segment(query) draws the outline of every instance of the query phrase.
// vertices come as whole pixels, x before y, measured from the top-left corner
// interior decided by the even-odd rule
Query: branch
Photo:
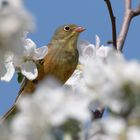
[[[113,42],[111,43],[113,43],[113,47],[117,50],[117,41],[116,28],[116,20],[115,22],[116,19],[113,13],[112,7],[110,1],[111,0],[103,0],[106,2],[110,16],[111,21],[112,25],[112,38]]]
[[[133,17],[140,15],[140,3],[137,9],[132,11],[133,13]]]
[[[125,13],[123,22],[120,33],[119,34],[117,41],[117,50],[122,51],[126,37],[128,32],[129,28],[132,18],[137,16],[140,15],[140,4],[137,9],[133,10],[132,9],[131,2],[133,1],[129,0],[125,0]]]
[[[16,104],[14,103],[12,107],[6,112],[2,118],[0,118],[0,123],[4,122],[7,118],[8,120],[8,116],[9,118],[11,114],[12,116],[12,112],[14,116],[14,113],[13,113],[16,109]]]

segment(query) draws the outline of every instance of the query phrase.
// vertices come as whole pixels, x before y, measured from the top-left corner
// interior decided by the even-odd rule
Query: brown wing
[[[64,50],[63,48],[51,48],[50,53],[48,53],[48,55],[43,59],[45,60],[43,64],[45,76],[50,75],[51,75],[61,82],[63,84],[65,83],[72,74],[74,71],[77,65],[78,61],[78,54],[77,50],[72,52]]]

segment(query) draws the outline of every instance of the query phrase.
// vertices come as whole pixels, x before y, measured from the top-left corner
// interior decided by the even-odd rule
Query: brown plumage
[[[60,83],[64,84],[69,78],[77,67],[78,61],[79,56],[77,48],[77,42],[80,32],[84,31],[85,29],[81,27],[74,24],[68,24],[70,25],[65,25],[58,28],[54,34],[54,35],[51,41],[48,45],[48,52],[44,59],[40,61],[36,62],[38,69],[38,76],[35,80],[31,81],[30,81],[26,79],[24,80],[15,103],[16,104],[18,98],[21,94],[23,97],[23,95],[31,93],[32,94],[35,90],[38,83],[48,76],[52,76],[57,79]],[[15,114],[12,112],[16,112],[16,105],[12,105],[14,106],[5,114],[3,118],[6,119],[6,118],[10,118],[11,114]]]

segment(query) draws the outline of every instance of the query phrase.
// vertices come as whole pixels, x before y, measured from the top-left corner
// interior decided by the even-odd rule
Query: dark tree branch
[[[14,103],[12,107],[6,112],[2,118],[0,118],[0,124],[6,120],[9,116],[16,108],[16,104]]]
[[[113,13],[112,7],[110,1],[111,0],[103,0],[106,2],[109,12],[112,25],[112,34],[113,46],[116,50],[117,48],[117,41],[116,28],[116,19]]]
[[[132,17],[134,17],[140,15],[140,3],[138,7],[138,8],[132,11],[133,13]]]
[[[137,16],[140,15],[140,4],[137,9],[133,10],[132,11],[132,7],[131,5],[132,1],[130,0],[125,0],[125,13],[123,22],[120,33],[119,34],[117,41],[117,49],[118,51],[122,51],[126,37],[128,32],[129,28],[132,18]]]

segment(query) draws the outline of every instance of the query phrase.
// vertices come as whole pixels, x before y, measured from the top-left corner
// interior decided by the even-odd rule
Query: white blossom
[[[44,47],[37,48],[36,44],[30,39],[26,39],[25,42],[24,51],[22,55],[23,56],[14,57],[14,63],[15,67],[19,68],[20,69],[22,74],[28,78],[30,80],[32,80],[36,78],[38,74],[38,71],[35,63],[34,62],[36,61],[44,58],[48,51],[48,47],[46,46],[42,46]]]
[[[5,54],[4,63],[1,62],[0,64],[1,68],[0,77],[2,78],[0,78],[2,81],[6,81],[9,82],[12,78],[14,74],[15,70],[14,66],[13,65],[13,60],[12,62],[13,58],[13,54],[7,54],[6,56]],[[2,57],[1,61],[3,59]]]
[[[56,140],[56,136],[53,132],[54,129],[56,129],[62,137],[61,139],[67,140],[68,139],[72,139],[71,132],[66,132],[59,127],[63,125],[70,119],[73,119],[79,122],[80,126],[80,133],[77,133],[81,140],[122,140],[124,137],[128,140],[135,140],[139,139],[140,128],[139,123],[139,113],[140,79],[139,68],[140,70],[140,62],[135,60],[131,61],[126,60],[123,55],[119,53],[114,50],[108,49],[110,50],[106,53],[103,48],[103,53],[99,51],[100,41],[98,37],[96,37],[96,45],[92,46],[91,44],[89,48],[89,43],[85,42],[84,47],[88,50],[81,49],[80,56],[84,60],[80,62],[77,68],[70,79],[65,83],[73,89],[63,87],[63,86],[51,79],[47,79],[38,85],[37,89],[33,95],[24,97],[22,96],[18,101],[18,105],[20,112],[16,114],[10,126],[11,132],[7,131],[9,136],[2,134],[2,138],[6,138],[12,140],[36,140],[40,139],[45,140]],[[30,77],[35,75],[36,67],[33,62],[34,61],[41,59],[46,55],[47,51],[47,47],[40,48],[39,51],[36,47],[35,43],[31,40],[27,38],[24,52],[20,59],[16,59],[14,62],[21,68],[23,74]],[[96,120],[96,119],[91,120],[91,116],[92,112],[98,107],[105,107],[107,106],[110,111],[107,116],[101,119]],[[11,54],[11,57],[7,57],[7,62],[10,63],[13,56]],[[97,54],[98,50],[101,55]],[[32,70],[34,74],[30,73]],[[3,129],[5,133],[7,132]]]
[[[111,47],[102,45],[100,47],[100,38],[96,35],[95,45],[90,43],[86,41],[83,41],[79,42],[78,47],[80,52],[80,56],[79,60],[81,64],[86,64],[89,60],[91,58],[95,59],[93,58],[97,57],[102,58],[106,58],[109,52],[112,50]]]
[[[112,47],[110,47],[102,45],[100,47],[100,39],[96,34],[95,40],[96,39],[95,41],[95,45],[90,43],[87,41],[79,41],[78,44],[78,48],[80,55],[79,60],[79,64],[77,68],[73,74],[70,78],[66,83],[67,85],[71,85],[74,90],[77,86],[78,87],[79,82],[80,84],[84,84],[82,78],[83,80],[83,73],[84,69],[87,69],[82,67],[86,67],[86,63],[89,67],[90,65],[90,61],[92,64],[91,60],[93,61],[101,61],[97,59],[105,59],[109,54],[110,53],[114,50],[110,48]],[[89,78],[87,79],[93,78],[89,73]],[[90,72],[91,68],[90,68],[85,71],[87,71],[87,74],[89,69]],[[101,77],[102,80],[103,77],[101,76],[100,76],[97,78],[100,79],[100,78]],[[98,69],[94,69],[99,73],[101,72],[98,72]],[[96,66],[96,62],[94,63]],[[97,77],[97,72],[96,75]],[[99,64],[98,62],[97,64]],[[85,78],[84,80],[86,80]],[[93,80],[92,81],[93,83]]]
[[[128,128],[127,137],[128,140],[139,140],[140,136],[140,127],[136,127],[135,126]]]
[[[81,94],[74,94],[70,91],[68,91],[64,88],[60,88],[60,86],[56,84],[50,84],[50,78],[49,80],[45,81],[39,85],[39,87],[36,92],[31,98],[30,96],[20,98],[19,103],[20,113],[16,115],[12,123],[12,127],[14,140],[21,139],[37,138],[40,139],[43,137],[49,136],[49,132],[52,127],[56,127],[63,124],[64,123],[69,119],[74,119],[81,122],[81,124],[83,124],[88,121],[90,120],[90,113],[88,107],[90,103],[91,99]],[[48,86],[45,85],[50,85]]]
[[[27,59],[35,60],[39,60],[44,58],[48,50],[48,47],[46,46],[42,46],[44,47],[37,48],[36,44],[30,39],[26,39],[25,42],[25,47],[24,45],[25,49],[25,50],[24,54],[26,58],[27,56]]]
[[[14,70],[13,59],[12,57],[16,57],[21,56],[24,51],[24,42],[23,35],[25,31],[31,31],[34,27],[33,28],[34,24],[32,18],[32,17],[26,10],[23,6],[21,0],[0,0],[0,72],[1,80],[8,81],[10,81],[14,74]],[[7,59],[8,57],[8,61]]]
[[[114,50],[109,50],[109,51],[105,57],[101,57],[97,55],[97,50],[95,55],[94,47],[90,46],[86,51],[85,55],[81,55],[81,59],[82,69],[78,67],[78,68],[67,82],[67,83],[73,87],[79,87],[80,92],[86,92],[87,96],[90,94],[94,94],[97,100],[100,106],[108,106],[112,111],[120,116],[119,118],[114,116],[112,117],[108,117],[107,119],[103,119],[101,122],[97,124],[97,128],[100,128],[99,133],[97,133],[93,130],[96,130],[94,126],[91,130],[92,132],[91,134],[97,134],[93,137],[90,138],[93,140],[121,140],[120,136],[125,135],[129,139],[138,139],[139,127],[135,127],[135,131],[130,132],[132,126],[126,121],[123,115],[124,114],[129,112],[128,116],[132,122],[137,120],[139,113],[138,108],[137,111],[134,109],[138,107],[139,103],[140,85],[140,76],[139,72],[140,66],[140,62],[135,60],[129,61],[125,59],[123,55],[119,53]],[[83,42],[84,46],[88,46],[88,42]],[[95,127],[96,122],[93,122],[93,124]],[[99,40],[98,40],[96,44],[99,44]],[[92,101],[96,103],[96,100]],[[79,53],[82,54],[82,52]],[[135,111],[135,116],[134,114]]]
[[[107,117],[109,118],[105,118],[107,119],[102,122],[104,127],[105,127],[104,130],[107,131],[105,132],[109,134],[107,135],[114,135],[115,138],[115,134],[117,136],[121,135],[119,134],[123,132],[124,131],[125,131],[126,126],[126,122],[121,118],[117,118],[116,116],[116,118],[112,117]]]

